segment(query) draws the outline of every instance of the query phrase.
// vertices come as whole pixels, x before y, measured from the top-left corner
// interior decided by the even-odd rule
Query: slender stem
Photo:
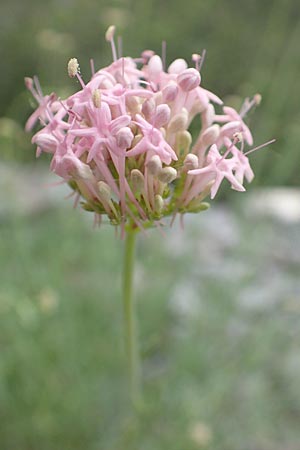
[[[136,329],[136,322],[133,291],[133,282],[136,236],[137,232],[130,227],[126,232],[124,255],[123,278],[123,297],[125,346],[128,366],[128,373],[130,385],[130,391],[132,404],[136,405],[140,396],[140,368],[138,351]]]

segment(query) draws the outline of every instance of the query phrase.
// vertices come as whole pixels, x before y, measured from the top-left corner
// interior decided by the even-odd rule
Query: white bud
[[[135,192],[140,192],[143,190],[144,186],[144,175],[137,169],[133,169],[130,174],[131,181],[134,193]]]
[[[157,55],[155,55],[151,57],[148,63],[148,71],[150,76],[154,77],[158,75],[159,73],[163,71],[163,66],[161,58]]]
[[[158,174],[158,179],[163,183],[168,184],[175,180],[177,177],[177,171],[175,168],[171,167],[163,167]]]
[[[156,194],[154,198],[154,208],[156,212],[160,214],[162,211],[164,207],[164,201],[161,195],[157,194]]]
[[[101,106],[101,91],[99,89],[95,89],[92,94],[92,99],[93,103],[96,108],[100,108]]]
[[[151,157],[147,163],[147,167],[150,174],[154,176],[155,176],[159,173],[162,168],[162,163],[160,157],[157,155],[155,155]]]
[[[126,101],[126,105],[131,114],[134,115],[138,113],[140,113],[141,106],[137,96],[127,96]]]
[[[189,153],[186,157],[184,161],[184,165],[187,170],[190,170],[197,169],[199,165],[198,157],[195,154]]]
[[[180,58],[178,58],[172,62],[168,68],[168,73],[173,74],[178,74],[184,71],[188,66],[185,60]]]
[[[117,144],[120,149],[126,149],[130,147],[134,137],[132,132],[130,128],[128,127],[121,127],[116,134],[116,138]]]
[[[144,102],[142,106],[142,112],[144,116],[147,120],[151,120],[151,118],[154,113],[156,105],[154,99],[152,98],[150,98],[145,101]]]
[[[75,58],[71,58],[68,63],[67,69],[68,67],[68,73],[69,77],[73,78],[77,75],[80,70],[78,60]]]
[[[176,147],[178,150],[179,151],[184,151],[184,153],[187,153],[189,149],[192,142],[192,137],[190,133],[186,130],[182,131],[181,131],[176,134]]]
[[[176,132],[185,130],[187,126],[188,120],[188,114],[187,109],[183,108],[181,113],[176,114],[170,121],[168,127],[168,131],[171,133],[176,133]]]
[[[99,193],[103,200],[109,203],[111,200],[111,189],[108,184],[103,181],[99,181],[97,184]]]
[[[214,124],[206,129],[203,133],[201,137],[201,141],[205,146],[209,146],[215,143],[218,138],[220,134],[220,127],[218,124]]]
[[[110,42],[113,38],[114,37],[115,29],[116,27],[114,25],[110,25],[112,26],[109,26],[105,34],[105,37],[106,41]]]
[[[56,138],[50,134],[48,133],[37,133],[32,139],[32,143],[36,144],[39,147],[45,152],[50,152],[50,153],[54,152],[56,148],[58,143]]]
[[[155,127],[160,128],[168,123],[168,122],[170,118],[170,109],[168,105],[166,104],[160,104],[162,105],[158,105],[155,112],[153,123]]]

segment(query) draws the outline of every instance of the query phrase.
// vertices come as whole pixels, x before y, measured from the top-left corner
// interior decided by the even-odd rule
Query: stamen
[[[123,55],[123,41],[122,36],[118,36],[117,40],[118,52],[119,57],[120,59]]]
[[[244,154],[246,156],[260,149],[264,148],[269,145],[275,142],[276,140],[277,139],[273,139],[269,141],[248,151]]]
[[[162,41],[162,61],[163,69],[165,72],[166,68],[166,41]]]
[[[242,119],[253,107],[257,106],[261,103],[262,97],[258,92],[257,95],[256,93],[251,101],[250,102],[249,98],[246,98],[240,110],[240,115]]]
[[[71,58],[69,61],[67,66],[68,72],[69,77],[73,78],[76,77],[81,85],[82,88],[85,88],[85,84],[80,75],[80,69],[78,61],[76,58]]]
[[[95,71],[94,60],[92,59],[90,59],[90,65],[92,76],[93,77],[95,73]]]
[[[203,66],[205,60],[206,54],[206,49],[203,49],[200,61],[199,68],[198,67],[199,72],[200,72]]]
[[[115,44],[114,39],[115,27],[114,25],[110,25],[105,34],[105,40],[111,43],[112,54],[114,62],[117,61],[117,53]]]

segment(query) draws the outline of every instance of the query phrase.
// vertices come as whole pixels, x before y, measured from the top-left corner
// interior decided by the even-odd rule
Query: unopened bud
[[[143,135],[141,134],[136,134],[134,137],[133,141],[132,142],[132,147],[135,147],[138,143],[139,142],[140,142],[143,137]]]
[[[215,116],[215,111],[214,107],[210,102],[205,109],[201,114],[202,127],[205,128],[209,127],[213,123]]]
[[[105,37],[106,41],[110,42],[113,38],[114,37],[115,29],[116,27],[114,25],[110,25],[112,26],[109,26],[105,34]]]
[[[103,181],[99,181],[97,184],[99,193],[103,200],[109,203],[111,200],[111,189],[108,184]]]
[[[190,91],[200,85],[201,77],[197,70],[193,68],[189,68],[180,73],[177,78],[177,81],[182,90],[186,92]]]
[[[171,167],[163,167],[158,174],[158,179],[163,183],[169,184],[177,178],[177,171],[175,168]]]
[[[147,120],[151,120],[151,118],[154,113],[156,105],[154,99],[152,98],[145,100],[142,106],[142,112],[144,116]]]
[[[175,82],[171,82],[163,88],[162,92],[163,100],[164,102],[169,103],[173,102],[177,96],[178,92],[178,87],[176,83]]]
[[[137,193],[142,191],[144,187],[144,175],[137,169],[133,169],[130,174],[130,177],[132,185],[133,191]]]
[[[186,130],[182,131],[181,131],[176,134],[176,148],[178,149],[178,153],[183,151],[183,153],[187,153],[189,149],[192,142],[192,137],[190,133]]]
[[[76,177],[87,181],[94,181],[94,175],[92,171],[92,170],[88,164],[82,163],[83,164],[78,164],[76,168]]]
[[[75,58],[71,58],[68,63],[67,69],[68,67],[68,73],[69,77],[73,78],[77,75],[80,70],[78,60]]]
[[[119,130],[116,134],[116,138],[117,144],[120,149],[126,149],[130,147],[134,137],[132,132],[130,128],[128,127],[123,127],[119,129]]]
[[[155,55],[151,57],[148,63],[148,71],[150,76],[154,77],[163,71],[163,66],[161,58],[157,55]]]
[[[57,146],[57,140],[55,137],[48,133],[39,133],[33,137],[32,142],[33,143],[37,145],[39,147],[45,152],[54,152]]]
[[[92,99],[93,103],[96,108],[100,108],[101,106],[101,91],[99,89],[95,89],[92,94]]]
[[[164,201],[161,195],[157,194],[156,194],[154,198],[154,208],[156,212],[160,214],[162,211],[164,207]]]
[[[126,104],[127,108],[133,116],[134,115],[137,113],[140,113],[140,102],[138,101],[138,97],[134,96],[127,96],[126,100]]]
[[[184,165],[187,170],[190,170],[197,169],[199,165],[198,157],[195,154],[189,153],[186,157],[184,161]]]
[[[147,167],[150,174],[154,176],[155,176],[161,171],[162,167],[162,163],[160,157],[157,155],[155,155],[151,157],[147,163]]]
[[[201,137],[202,144],[203,143],[205,146],[209,146],[215,143],[215,142],[218,138],[220,133],[220,127],[218,124],[214,124],[206,129],[203,133]]]
[[[185,130],[187,126],[188,120],[188,114],[187,109],[183,108],[181,113],[176,114],[170,121],[169,123],[168,130],[170,133],[176,133],[176,132]]]
[[[178,58],[172,62],[168,68],[168,73],[173,74],[179,74],[185,70],[188,66],[185,60],[181,58]]]
[[[170,118],[170,109],[168,105],[166,104],[160,104],[162,105],[158,105],[155,112],[153,123],[155,127],[160,128],[168,123],[168,122]]]

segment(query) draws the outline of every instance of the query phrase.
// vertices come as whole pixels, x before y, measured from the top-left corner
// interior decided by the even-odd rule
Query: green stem
[[[135,308],[133,292],[133,283],[134,265],[135,253],[136,231],[129,227],[126,232],[124,255],[123,278],[123,297],[125,346],[128,366],[128,373],[130,385],[130,391],[132,404],[136,405],[140,396],[140,368],[138,351],[136,329],[136,325]]]

